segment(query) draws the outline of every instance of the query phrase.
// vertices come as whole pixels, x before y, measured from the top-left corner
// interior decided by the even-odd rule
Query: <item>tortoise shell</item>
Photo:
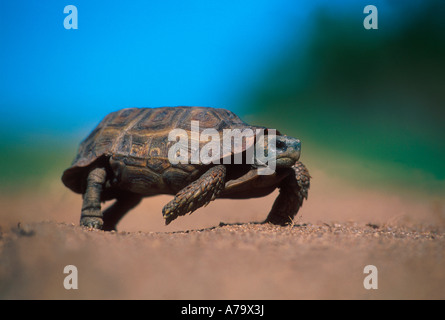
[[[262,127],[248,125],[236,115],[228,110],[205,107],[162,107],[160,108],[132,108],[124,109],[108,114],[80,145],[78,152],[71,166],[63,173],[62,180],[65,185],[75,192],[82,193],[83,185],[88,168],[97,162],[106,159],[112,166],[119,167],[119,163],[124,163],[147,171],[148,176],[162,173],[167,169],[173,166],[182,170],[187,174],[192,173],[202,163],[172,165],[168,158],[168,150],[175,142],[168,139],[169,133],[176,128],[185,130],[188,134],[189,144],[189,151],[194,139],[200,148],[209,141],[196,141],[196,137],[191,134],[191,121],[199,121],[199,133],[205,129],[214,128],[220,135],[221,142],[224,129],[252,129],[254,133],[257,128],[266,129]],[[231,150],[239,150],[243,152],[254,144],[254,136],[242,140],[242,145],[237,147],[232,145]],[[221,147],[221,158],[233,155],[233,151],[229,154]]]

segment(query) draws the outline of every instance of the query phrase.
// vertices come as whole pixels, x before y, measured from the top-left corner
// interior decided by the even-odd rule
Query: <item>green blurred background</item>
[[[1,39],[3,43],[1,89],[0,189],[5,192],[41,187],[60,178],[62,171],[71,163],[79,143],[107,113],[125,107],[155,107],[165,105],[206,105],[231,109],[249,123],[266,125],[303,140],[302,160],[314,171],[322,171],[361,186],[388,189],[407,189],[429,194],[445,194],[445,13],[443,1],[375,1],[379,14],[379,30],[366,30],[363,26],[363,7],[369,3],[362,1],[347,1],[331,2],[259,1],[241,5],[219,3],[217,8],[198,2],[189,8],[184,5],[174,15],[182,18],[180,25],[175,19],[166,19],[169,26],[155,32],[167,47],[140,47],[141,27],[123,23],[129,31],[120,36],[134,38],[121,53],[119,43],[111,47],[79,48],[75,50],[87,50],[79,64],[82,72],[74,81],[60,82],[60,75],[71,71],[76,76],[78,65],[71,69],[63,64],[64,50],[75,49],[56,46],[62,35],[74,31],[83,36],[70,39],[81,44],[87,41],[112,41],[120,29],[104,28],[107,39],[84,32],[89,23],[79,17],[79,30],[66,31],[61,28],[61,9],[55,22],[60,30],[50,35],[44,32],[30,36],[22,28],[17,32],[15,20],[7,17],[21,14],[19,5],[2,4]],[[42,68],[26,73],[27,45],[39,51],[39,40],[53,37],[50,57],[43,49],[32,64],[42,64]],[[172,17],[171,9],[165,4],[162,8],[135,8],[135,12],[154,12],[161,17]],[[124,71],[82,77],[98,66]],[[121,7],[108,8],[107,14],[120,15]],[[87,11],[89,3],[80,1],[79,13]],[[36,79],[32,86],[26,87],[26,77]],[[151,60],[153,50],[166,53]],[[58,69],[50,62],[60,58]],[[126,11],[126,19],[132,20],[131,10]],[[185,27],[187,34],[177,34]],[[46,81],[39,81],[47,71]],[[15,50],[23,53],[18,59]],[[118,82],[108,83],[115,76]],[[134,51],[144,52],[134,57]],[[92,59],[103,55],[107,59]]]
[[[279,128],[286,133],[300,137],[303,141],[303,159],[307,159],[316,167],[359,184],[380,188],[400,188],[445,195],[445,3],[425,1],[417,7],[395,3],[400,21],[397,27],[379,24],[379,30],[368,30],[357,27],[360,23],[359,17],[319,10],[314,17],[314,24],[305,46],[291,44],[284,56],[267,70],[247,103],[250,107],[252,119],[261,119],[264,124]]]

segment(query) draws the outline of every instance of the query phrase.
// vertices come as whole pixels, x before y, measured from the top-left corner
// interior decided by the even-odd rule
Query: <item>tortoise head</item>
[[[284,135],[278,135],[267,138],[262,141],[264,148],[264,157],[261,155],[255,154],[254,167],[262,167],[267,166],[266,162],[270,164],[270,161],[275,159],[275,165],[276,169],[290,167],[294,165],[299,159],[301,150],[301,144],[300,140],[295,138]]]
[[[301,151],[301,141],[295,138],[283,135],[284,136],[276,136],[275,144],[276,150],[276,168],[289,167],[293,166],[299,159]]]

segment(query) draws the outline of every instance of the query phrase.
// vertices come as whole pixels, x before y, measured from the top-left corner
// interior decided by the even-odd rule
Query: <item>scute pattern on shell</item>
[[[256,128],[265,128],[254,126],[249,126],[233,113],[227,110],[207,107],[162,107],[160,108],[134,108],[124,109],[108,114],[80,145],[77,155],[72,164],[63,174],[62,180],[66,186],[75,192],[81,193],[83,179],[88,167],[103,157],[123,158],[137,166],[146,167],[152,170],[166,170],[171,165],[166,163],[168,159],[168,150],[173,143],[168,141],[168,135],[171,130],[177,128],[191,132],[191,121],[199,121],[200,131],[209,128],[215,128],[222,139],[223,129],[240,129],[251,128],[255,133]],[[244,141],[242,148],[243,151],[254,144],[254,139]],[[199,141],[200,146],[208,142]]]

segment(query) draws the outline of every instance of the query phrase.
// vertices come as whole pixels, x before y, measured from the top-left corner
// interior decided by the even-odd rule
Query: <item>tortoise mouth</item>
[[[277,158],[276,161],[276,166],[277,168],[286,167],[290,167],[294,165],[298,160],[298,158],[296,159],[293,157],[284,157],[280,158]]]

